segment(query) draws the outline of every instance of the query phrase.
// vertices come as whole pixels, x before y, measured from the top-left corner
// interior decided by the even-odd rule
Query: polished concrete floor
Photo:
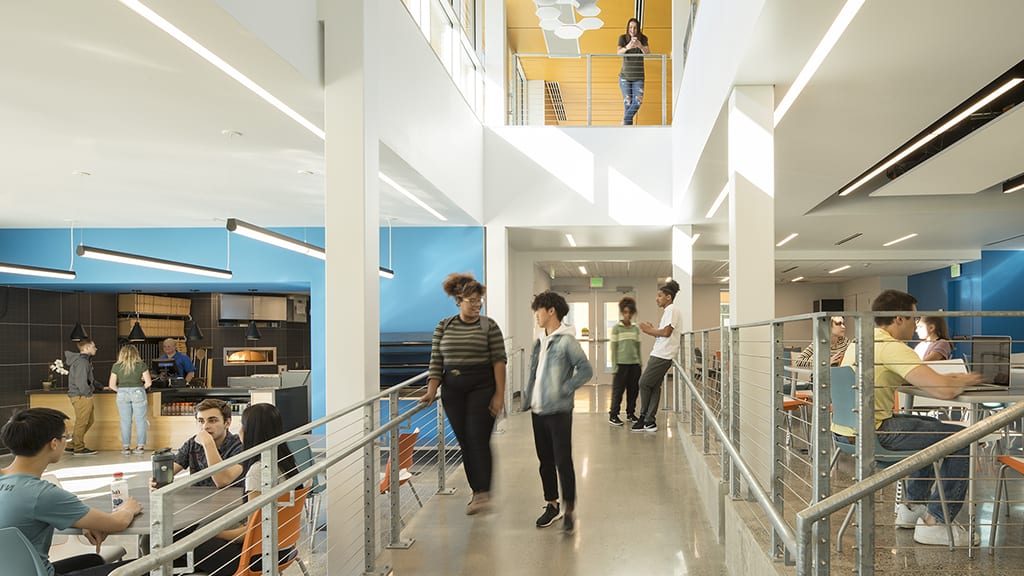
[[[464,514],[469,492],[461,472],[452,477],[456,495],[432,497],[407,525],[402,537],[416,539],[409,550],[388,550],[380,563],[392,566],[396,574],[437,575],[626,575],[647,574],[670,575],[725,575],[724,550],[716,542],[692,485],[692,476],[678,443],[677,429],[660,417],[658,433],[636,433],[607,424],[608,386],[586,386],[577,393],[577,411],[574,417],[573,446],[578,485],[577,528],[573,535],[562,534],[560,521],[547,528],[537,529],[534,522],[542,511],[543,500],[529,414],[513,414],[498,427],[505,432],[493,436],[496,474],[492,512],[470,517]]]

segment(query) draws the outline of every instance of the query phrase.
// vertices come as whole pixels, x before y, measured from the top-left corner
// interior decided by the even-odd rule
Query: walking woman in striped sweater
[[[419,403],[433,403],[439,386],[445,413],[462,450],[464,468],[473,496],[466,509],[466,514],[473,515],[489,507],[493,464],[490,440],[496,417],[503,411],[507,360],[502,332],[496,323],[481,314],[486,287],[469,274],[452,273],[446,278],[442,285],[445,292],[454,299],[459,311],[457,315],[442,319],[434,329],[428,376],[428,387]]]

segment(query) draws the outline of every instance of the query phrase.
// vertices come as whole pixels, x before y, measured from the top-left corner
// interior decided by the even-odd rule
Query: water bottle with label
[[[127,482],[124,478],[122,472],[115,472],[113,475],[113,480],[110,485],[112,506],[115,510],[124,503],[125,499],[129,495]]]

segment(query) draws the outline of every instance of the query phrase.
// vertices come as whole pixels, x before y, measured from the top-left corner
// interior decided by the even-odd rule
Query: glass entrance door
[[[624,294],[611,291],[592,291],[588,293],[570,294],[567,298],[570,310],[565,320],[573,326],[576,336],[595,372],[590,385],[608,385],[612,384],[611,345],[609,339],[615,324],[619,321],[618,302]]]

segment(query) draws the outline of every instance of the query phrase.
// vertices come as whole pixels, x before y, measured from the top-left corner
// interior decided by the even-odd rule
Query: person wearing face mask
[[[949,360],[952,354],[952,347],[949,341],[947,322],[944,317],[923,316],[918,321],[916,327],[916,334],[922,340],[915,347],[915,351],[922,360],[927,361]]]
[[[459,310],[459,314],[440,320],[433,333],[426,393],[418,399],[422,405],[434,402],[439,386],[446,415],[463,453],[463,466],[473,494],[465,513],[471,516],[489,508],[493,463],[490,440],[496,417],[503,412],[507,357],[502,333],[496,322],[481,314],[486,287],[469,274],[452,273],[441,284],[445,292],[454,299]]]
[[[832,316],[831,321],[830,358],[830,366],[835,367],[841,364],[848,345],[849,341],[845,336],[846,331],[845,322],[842,316]],[[803,350],[801,354],[794,362],[797,367],[811,367],[813,359],[813,348],[814,346],[813,342]]]

